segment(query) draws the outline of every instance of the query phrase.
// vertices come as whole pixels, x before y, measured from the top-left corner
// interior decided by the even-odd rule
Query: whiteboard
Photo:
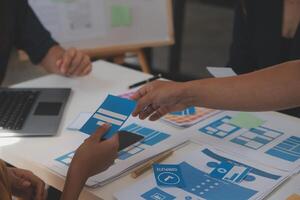
[[[173,43],[172,0],[29,0],[29,3],[43,24],[51,33],[54,38],[65,47],[76,47],[82,49],[94,49],[131,48],[139,48],[166,45]]]

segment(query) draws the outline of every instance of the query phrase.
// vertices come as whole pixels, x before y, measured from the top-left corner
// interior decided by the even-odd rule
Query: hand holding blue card
[[[136,106],[136,102],[132,100],[126,99],[119,97],[111,95],[108,95],[104,102],[102,104],[98,109],[80,130],[82,132],[90,135],[94,133],[97,129],[100,126],[106,123],[111,125],[111,127],[109,131],[104,135],[103,139],[108,139],[112,137],[120,128],[126,121],[129,117],[135,108]]]

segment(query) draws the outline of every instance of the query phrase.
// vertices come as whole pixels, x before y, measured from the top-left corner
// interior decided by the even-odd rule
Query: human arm
[[[84,76],[90,73],[92,69],[91,61],[89,57],[87,55],[80,51],[75,48],[71,48],[66,50],[62,48],[62,47],[58,45],[53,45],[55,46],[51,47],[45,56],[40,63],[48,72],[54,73],[66,76]]]
[[[277,110],[300,106],[300,60],[297,60],[284,63],[265,69],[243,75],[224,78],[216,78],[192,81],[184,83],[168,82],[164,82],[160,81],[151,83],[142,88],[135,94],[133,98],[139,101],[136,109],[133,113],[134,117],[138,115],[143,119],[151,115],[150,120],[156,120],[170,112],[180,110],[190,106],[199,106],[217,109],[230,110],[257,111],[262,111]]]
[[[118,136],[116,135],[109,140],[99,141],[109,128],[109,126],[105,125],[101,127],[80,146],[76,152],[73,158],[70,166],[68,172],[67,177],[61,198],[61,200],[77,200],[88,178],[101,172],[109,168],[114,162],[117,157],[118,153]]]
[[[15,46],[19,49],[25,50],[29,56],[31,61],[35,64],[39,64],[43,66],[48,72],[54,73],[66,76],[82,76],[88,74],[91,70],[91,62],[89,57],[80,51],[74,48],[72,48],[65,50],[52,38],[50,34],[45,28],[40,21],[26,0],[20,0],[17,4],[17,9],[18,13],[17,18],[16,28],[15,32],[16,36]]]

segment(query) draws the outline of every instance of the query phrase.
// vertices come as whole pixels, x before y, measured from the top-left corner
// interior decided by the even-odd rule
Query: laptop
[[[67,88],[0,88],[0,137],[23,136],[51,136],[56,134],[68,99],[70,95],[71,89]]]

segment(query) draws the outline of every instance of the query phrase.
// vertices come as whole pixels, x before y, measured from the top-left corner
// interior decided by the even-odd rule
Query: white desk
[[[82,134],[66,130],[66,128],[72,120],[76,117],[79,112],[90,112],[95,110],[100,103],[99,99],[103,99],[107,94],[112,92],[116,94],[126,91],[128,86],[135,82],[143,80],[150,76],[143,73],[121,67],[101,61],[95,63],[92,74],[83,78],[70,79],[54,75],[50,75],[17,85],[15,87],[70,87],[73,91],[70,100],[68,104],[57,136],[53,137],[39,138],[0,138],[0,158],[17,167],[28,169],[32,171],[39,176],[49,184],[61,190],[64,182],[64,178],[52,172],[38,163],[38,160],[43,160],[43,156],[53,156],[53,152],[51,148],[61,145],[70,145],[70,148],[75,148],[80,144],[69,144],[67,141],[75,137],[83,140]],[[121,189],[134,182],[135,180],[127,176],[99,189],[86,189],[82,192],[81,199],[85,199],[89,200],[96,199],[103,199],[108,200],[113,199],[113,195],[114,191]],[[281,199],[290,193],[290,187],[280,186],[283,187],[268,198],[270,199]],[[299,182],[300,176],[290,180],[293,182]],[[148,172],[139,178],[142,178],[150,172]],[[297,190],[297,184],[292,184]],[[290,120],[298,120],[291,117]]]

